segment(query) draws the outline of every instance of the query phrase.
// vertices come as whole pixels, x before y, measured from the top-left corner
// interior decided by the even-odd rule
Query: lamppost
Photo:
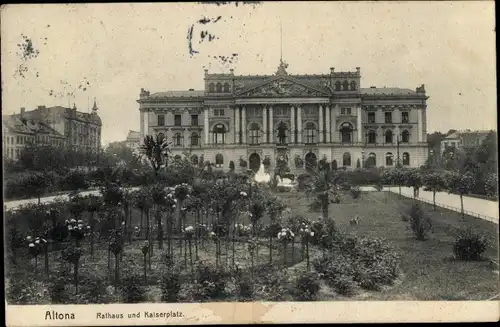
[[[361,152],[361,160],[362,158],[361,163],[361,169],[364,169],[365,164],[364,166],[365,158],[365,153],[363,149]]]
[[[434,169],[434,151],[432,148],[429,152],[430,156],[430,161],[429,159],[430,164],[430,168],[433,169]]]
[[[397,147],[397,153],[396,166],[398,169],[401,165],[400,164],[400,135],[398,134],[396,139]]]

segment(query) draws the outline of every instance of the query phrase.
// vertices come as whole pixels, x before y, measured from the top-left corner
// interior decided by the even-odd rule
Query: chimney
[[[208,75],[208,69],[205,69],[204,72],[205,72],[205,76]]]

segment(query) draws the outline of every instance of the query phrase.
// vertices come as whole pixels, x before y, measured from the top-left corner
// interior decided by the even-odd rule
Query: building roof
[[[149,96],[150,98],[154,98],[175,97],[199,97],[204,96],[205,92],[204,90],[189,90],[185,91],[174,91],[158,92],[154,93]]]
[[[33,134],[37,133],[48,134],[52,136],[65,137],[54,129],[44,122],[33,118],[27,117],[29,118],[23,117],[19,114],[15,114],[4,118],[4,124],[11,132],[16,133],[24,133]]]
[[[415,95],[417,94],[415,90],[413,90],[405,88],[387,87],[379,88],[373,87],[369,87],[371,88],[360,88],[360,92],[361,94],[370,95]]]
[[[127,140],[140,140],[140,132],[130,130],[127,136]]]

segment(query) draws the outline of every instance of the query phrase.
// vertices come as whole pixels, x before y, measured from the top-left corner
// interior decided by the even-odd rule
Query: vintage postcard
[[[499,275],[495,12],[493,1],[407,2],[312,2],[209,1],[184,3],[44,4],[5,5],[1,7],[1,32],[5,286],[7,326],[76,326],[289,323],[470,322],[500,320]]]

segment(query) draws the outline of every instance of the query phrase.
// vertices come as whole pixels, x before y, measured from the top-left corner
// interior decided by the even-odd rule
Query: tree
[[[423,179],[421,173],[419,169],[411,169],[406,172],[405,177],[406,186],[411,187],[413,187],[414,193],[413,197],[416,198],[418,195],[419,190],[422,186],[423,182]]]
[[[156,176],[158,176],[160,169],[167,166],[168,160],[170,156],[170,144],[165,137],[159,135],[155,138],[147,134],[144,139],[144,143],[141,148],[143,154],[148,160],[155,173]]]
[[[356,164],[356,169],[360,169],[361,167],[361,163],[359,158],[358,157]]]
[[[443,174],[438,172],[429,172],[423,175],[423,182],[424,186],[430,190],[433,194],[433,200],[434,212],[436,209],[436,200],[435,202],[436,193],[441,191],[445,189],[446,186],[445,183],[446,182]]]
[[[451,172],[447,174],[447,188],[450,193],[455,193],[459,194],[461,203],[461,210],[462,218],[466,218],[465,217],[463,202],[463,196],[469,194],[473,188],[475,184],[475,178],[469,173],[463,174],[456,172]]]
[[[54,183],[54,175],[47,173],[36,172],[32,172],[27,176],[23,179],[23,183],[25,190],[27,194],[36,197],[38,200],[38,204],[40,204],[40,199]]]
[[[335,172],[338,168],[337,161],[335,160],[333,160],[331,164],[333,172],[334,170]]]
[[[494,173],[490,173],[486,179],[485,184],[485,191],[488,196],[493,197],[497,197],[498,195],[498,175]]]
[[[329,204],[337,201],[335,201],[338,197],[338,189],[341,184],[344,180],[342,172],[338,171],[321,170],[314,173],[311,184],[306,185],[306,193],[308,197],[311,197],[321,203],[323,217],[325,220],[329,219]]]

